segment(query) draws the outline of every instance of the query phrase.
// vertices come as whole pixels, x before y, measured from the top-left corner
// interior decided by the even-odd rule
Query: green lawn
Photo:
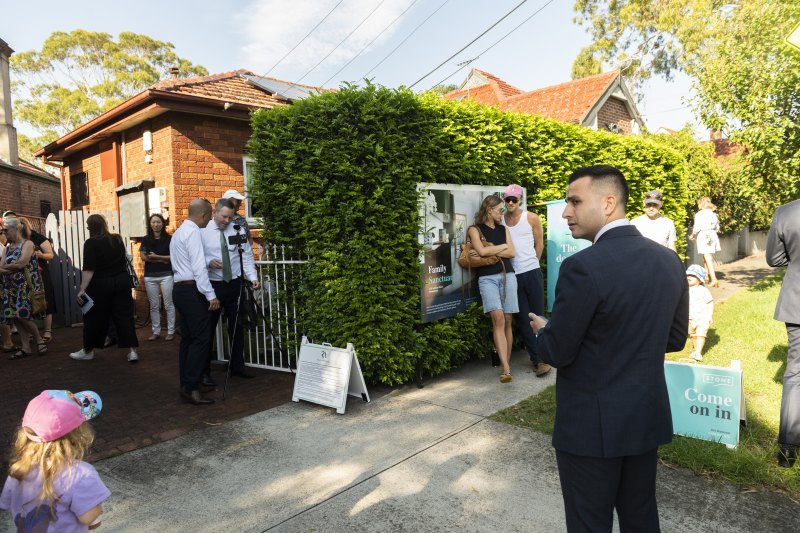
[[[722,445],[690,438],[676,436],[671,444],[661,447],[659,454],[662,462],[687,468],[698,474],[723,478],[745,487],[787,491],[793,498],[800,498],[800,467],[785,469],[776,466],[777,437],[783,373],[785,369],[787,353],[787,338],[784,324],[773,320],[772,316],[783,274],[777,274],[715,306],[715,319],[707,341],[703,364],[728,367],[731,360],[738,359],[742,364],[747,414],[747,427],[741,429],[739,448],[732,450]],[[493,415],[495,420],[552,434],[555,407],[555,388],[551,387],[539,394]],[[683,352],[668,355],[668,360],[677,360],[691,353],[691,342],[687,341],[686,347]]]

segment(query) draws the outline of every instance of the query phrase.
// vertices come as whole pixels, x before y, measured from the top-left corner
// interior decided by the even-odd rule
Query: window
[[[89,202],[88,178],[86,172],[70,175],[71,204],[69,208],[73,209],[86,206]]]
[[[252,198],[252,183],[255,164],[253,160],[248,156],[244,156],[243,159],[244,179],[245,187],[245,216],[249,222],[261,223],[260,217],[261,213],[258,204],[255,203]]]
[[[46,200],[41,200],[40,203],[40,215],[42,218],[46,218],[52,211],[51,202]]]

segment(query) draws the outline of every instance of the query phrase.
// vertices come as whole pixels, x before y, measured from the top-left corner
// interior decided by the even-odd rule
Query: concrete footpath
[[[497,372],[486,360],[475,361],[430,382],[422,390],[412,386],[393,391],[367,404],[351,397],[345,414],[304,402],[288,404],[229,423],[186,434],[176,439],[94,463],[113,495],[106,505],[103,530],[118,532],[165,531],[272,531],[287,532],[370,531],[564,532],[564,518],[557,472],[549,436],[487,420],[486,416],[539,392],[555,381],[555,375],[537,379],[520,352],[513,363],[514,383],[500,385]],[[658,490],[662,528],[665,532],[793,532],[800,522],[800,506],[781,494],[741,491],[729,484],[710,481],[679,470],[659,467]],[[5,513],[1,528],[10,526]]]
[[[488,532],[559,532],[565,530],[562,502],[554,454],[547,435],[490,421],[485,417],[535,394],[555,382],[555,371],[545,378],[535,378],[524,354],[517,352],[512,363],[514,382],[503,385],[487,359],[467,363],[464,367],[428,381],[422,390],[412,385],[377,394],[369,404],[350,397],[345,415],[337,415],[334,410],[304,402],[293,402],[236,420],[194,431],[173,439],[94,463],[113,495],[106,503],[101,531],[126,532],[340,532]],[[800,522],[800,505],[782,494],[741,490],[730,484],[701,478],[685,471],[658,466],[658,495],[663,532],[726,532],[759,533],[796,531]],[[8,514],[0,511],[0,532],[12,531]]]

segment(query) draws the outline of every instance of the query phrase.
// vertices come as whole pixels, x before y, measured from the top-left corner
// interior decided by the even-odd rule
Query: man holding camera
[[[244,337],[240,309],[240,296],[242,289],[242,266],[244,270],[244,277],[254,288],[258,288],[259,284],[252,249],[241,226],[231,223],[235,213],[235,207],[230,199],[222,198],[216,202],[212,218],[202,231],[203,245],[209,278],[220,303],[220,309],[210,312],[210,329],[215,331],[222,309],[225,313],[228,325],[228,341],[230,348],[231,375],[245,378],[255,377],[245,369],[243,355]],[[240,246],[242,251],[241,262],[239,255]],[[209,364],[211,350],[209,345]]]

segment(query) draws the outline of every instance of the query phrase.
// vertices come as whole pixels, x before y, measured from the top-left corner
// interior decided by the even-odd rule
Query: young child
[[[64,390],[46,390],[29,402],[16,436],[10,462],[9,474],[0,497],[0,508],[11,511],[17,531],[45,532],[49,531],[70,532],[85,532],[100,526],[98,518],[103,511],[101,504],[111,493],[102,482],[94,467],[81,460],[95,438],[87,421],[97,416],[102,407],[101,399],[95,392],[85,391],[74,394]]]
[[[690,305],[689,312],[689,335],[691,336],[694,349],[690,356],[697,361],[702,361],[702,353],[708,330],[712,321],[713,313],[713,297],[705,285],[706,272],[704,268],[696,264],[692,264],[686,271],[687,279],[689,286]]]

